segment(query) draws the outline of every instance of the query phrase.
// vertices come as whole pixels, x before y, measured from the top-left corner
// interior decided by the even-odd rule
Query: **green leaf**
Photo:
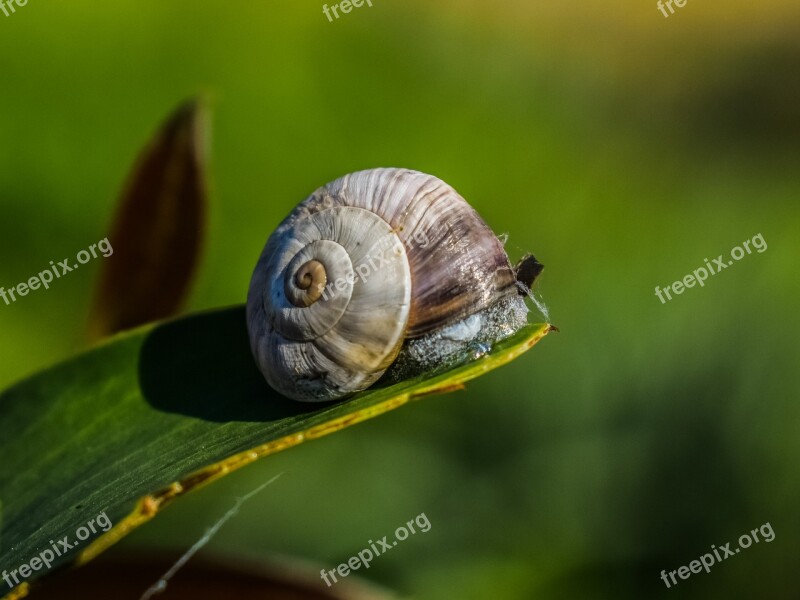
[[[109,238],[115,252],[104,262],[90,314],[89,330],[90,338],[94,339],[176,315],[187,296],[201,251],[206,218],[206,112],[199,100],[192,100],[178,108],[140,154],[121,196]]]
[[[296,403],[277,394],[265,383],[250,354],[243,305],[148,327],[118,336],[105,344],[23,382],[0,394],[0,499],[3,505],[0,571],[16,569],[65,536],[75,543],[77,530],[104,512],[114,526],[108,532],[94,534],[54,561],[52,567],[89,561],[185,492],[212,481],[259,458],[369,419],[421,396],[460,389],[463,383],[517,358],[551,330],[549,324],[530,325],[495,347],[489,355],[438,375],[370,389],[344,401],[325,405]],[[52,569],[35,571],[29,579],[37,579]]]

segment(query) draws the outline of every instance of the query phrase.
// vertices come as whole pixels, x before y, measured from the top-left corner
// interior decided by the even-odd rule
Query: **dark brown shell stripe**
[[[435,177],[404,169],[375,169],[367,179],[353,173],[325,187],[331,205],[342,204],[355,205],[372,211],[384,218],[399,235],[407,251],[412,279],[412,301],[406,338],[414,338],[467,317],[507,295],[517,293],[514,273],[501,243],[479,215],[452,187]],[[429,240],[423,249],[415,240],[415,234],[421,237],[420,232]],[[361,183],[357,186],[351,184],[354,179]],[[404,202],[398,204],[398,198],[406,198]]]

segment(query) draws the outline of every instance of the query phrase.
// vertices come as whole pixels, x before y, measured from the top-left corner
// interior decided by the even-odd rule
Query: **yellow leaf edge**
[[[547,323],[539,324],[526,340],[494,355],[489,355],[464,367],[450,378],[427,385],[422,385],[376,404],[321,424],[302,432],[295,433],[233,455],[219,462],[200,469],[184,478],[140,499],[131,513],[106,533],[96,539],[76,557],[71,566],[83,566],[111,547],[132,531],[155,517],[158,513],[180,496],[211,483],[216,480],[257,460],[297,445],[305,441],[320,438],[355,424],[368,420],[395,409],[412,400],[431,395],[447,393],[464,389],[463,384],[512,361],[529,350],[546,335],[557,328]],[[28,596],[31,587],[29,582],[24,582],[0,600],[20,600]]]

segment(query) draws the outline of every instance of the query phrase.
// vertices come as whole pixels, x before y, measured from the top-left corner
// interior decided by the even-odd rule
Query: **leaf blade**
[[[243,306],[197,315],[119,335],[98,348],[21,383],[0,394],[0,486],[5,510],[2,541],[15,550],[0,548],[0,568],[13,568],[32,557],[46,540],[61,538],[104,511],[115,527],[56,564],[85,563],[155,515],[176,498],[263,457],[385,413],[422,396],[459,389],[466,382],[508,362],[529,349],[550,331],[550,325],[532,325],[497,346],[489,356],[428,379],[421,378],[363,392],[350,400],[322,406],[292,402],[269,389],[250,356]]]

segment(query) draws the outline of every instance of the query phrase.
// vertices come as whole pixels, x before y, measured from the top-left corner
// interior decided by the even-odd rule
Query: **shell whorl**
[[[349,174],[318,189],[295,208],[270,237],[254,271],[248,296],[248,325],[253,353],[268,382],[279,392],[301,401],[333,400],[368,387],[393,363],[405,339],[418,337],[465,318],[505,296],[516,293],[515,276],[500,242],[472,207],[448,185],[436,177],[405,169],[375,169]]]
[[[503,297],[517,293],[515,276],[502,244],[476,211],[449,185],[437,177],[408,169],[380,168],[349,174],[321,188],[306,201],[321,207],[342,203],[363,208],[380,216],[397,232],[408,254],[413,288],[407,338],[417,338],[446,325],[462,320]]]
[[[321,298],[327,282],[327,272],[324,264],[318,260],[312,259],[294,269],[289,267],[285,281],[285,293],[290,302],[296,306],[307,307]],[[289,277],[290,273],[294,275]]]

